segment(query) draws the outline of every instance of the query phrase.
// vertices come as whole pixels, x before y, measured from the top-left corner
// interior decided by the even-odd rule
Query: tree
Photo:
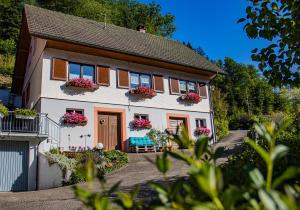
[[[288,84],[299,86],[300,84],[300,20],[300,0],[284,0],[286,1],[278,0],[250,0],[251,5],[246,8],[247,17],[241,19],[237,22],[246,22],[244,28],[248,36],[253,39],[258,38],[262,38],[271,42],[271,44],[261,49],[256,48],[252,50],[252,60],[259,62],[259,68],[273,86],[280,86]]]

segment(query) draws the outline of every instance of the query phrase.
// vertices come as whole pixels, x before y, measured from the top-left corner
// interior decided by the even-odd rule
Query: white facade
[[[32,108],[43,113],[47,113],[50,118],[59,123],[68,108],[84,110],[84,114],[88,119],[87,125],[83,126],[66,126],[61,123],[61,146],[64,150],[68,150],[69,146],[85,146],[94,147],[97,139],[97,132],[95,132],[95,117],[95,109],[100,108],[121,109],[125,111],[126,138],[140,136],[144,136],[149,130],[132,130],[128,124],[134,119],[134,114],[146,114],[148,115],[153,127],[162,131],[167,128],[168,124],[167,119],[167,114],[181,114],[188,115],[190,131],[191,137],[197,138],[192,134],[196,127],[195,119],[206,119],[207,127],[213,131],[212,121],[210,111],[210,99],[208,94],[207,98],[203,98],[200,103],[191,105],[183,104],[178,101],[178,95],[171,95],[169,88],[169,78],[174,77],[185,80],[209,83],[199,74],[192,74],[150,66],[107,58],[48,48],[44,49],[46,41],[39,39],[33,39],[35,49],[33,54],[28,58],[32,60],[29,65],[26,73],[23,87],[25,91],[28,82],[30,82],[30,97],[27,104],[27,108]],[[93,92],[72,92],[64,87],[66,81],[51,80],[52,62],[53,58],[65,59],[71,62],[75,62],[93,65],[104,65],[110,67],[110,86],[101,86]],[[141,101],[135,101],[130,99],[127,94],[128,89],[121,89],[117,87],[117,68],[127,69],[131,71],[150,74],[164,75],[164,93],[158,93],[155,97]],[[43,142],[40,147],[44,151],[50,149],[48,144]],[[79,136],[91,134],[86,140]]]

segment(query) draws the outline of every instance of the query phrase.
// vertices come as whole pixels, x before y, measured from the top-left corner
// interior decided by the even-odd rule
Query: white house
[[[186,126],[191,137],[196,138],[194,134],[195,129],[200,126],[209,128],[214,138],[213,113],[210,95],[210,82],[221,70],[213,64],[189,48],[173,40],[146,33],[144,30],[138,31],[98,22],[32,6],[25,5],[19,42],[17,51],[16,64],[13,80],[12,93],[22,95],[23,107],[36,110],[40,113],[47,114],[47,119],[59,126],[59,146],[64,150],[69,150],[71,146],[93,147],[98,143],[103,143],[106,149],[119,149],[127,152],[128,137],[134,137],[145,136],[147,129],[133,129],[130,122],[135,119],[147,119],[151,121],[152,127],[163,131],[167,128],[175,130],[178,125],[182,124]],[[99,87],[93,91],[84,91],[65,86],[68,81],[76,77],[90,79]],[[65,124],[62,118],[66,112],[70,113],[74,112],[84,115],[88,120],[85,125],[73,125]],[[129,93],[130,90],[139,86],[151,88],[156,92],[156,97],[141,99]],[[189,92],[200,94],[202,100],[198,103],[186,102],[180,98]],[[51,147],[51,141],[40,141],[36,148],[40,155]],[[37,154],[30,150],[28,155],[32,154],[28,160],[35,159]],[[28,166],[34,175],[37,167]],[[32,180],[32,186],[28,188],[33,190],[36,183]],[[27,141],[26,137],[21,141]]]

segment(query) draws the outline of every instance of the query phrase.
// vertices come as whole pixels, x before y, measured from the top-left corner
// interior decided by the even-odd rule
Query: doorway
[[[104,149],[107,150],[112,150],[116,149],[120,150],[121,148],[121,125],[120,114],[116,113],[98,113],[98,143],[102,143],[104,145]]]

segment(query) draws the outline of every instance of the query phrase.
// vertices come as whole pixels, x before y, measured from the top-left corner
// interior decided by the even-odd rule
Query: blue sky
[[[201,46],[209,57],[213,59],[222,59],[225,57],[230,57],[241,63],[257,65],[251,59],[251,50],[257,47],[261,47],[265,46],[267,42],[263,40],[257,40],[249,39],[243,29],[243,24],[237,24],[238,19],[245,16],[245,9],[248,5],[247,0],[156,0],[156,2],[162,6],[163,13],[170,13],[176,16],[175,24],[176,26],[176,31],[172,38],[176,40],[185,41],[190,41],[194,47]],[[139,0],[142,2],[148,3],[153,1],[151,0]]]

